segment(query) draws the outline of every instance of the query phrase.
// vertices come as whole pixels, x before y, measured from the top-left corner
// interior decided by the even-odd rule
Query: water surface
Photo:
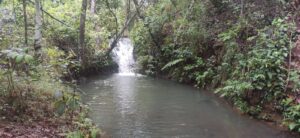
[[[192,87],[165,80],[144,77],[124,76],[116,74],[110,76],[90,78],[88,82],[80,86],[88,94],[83,96],[83,100],[90,105],[91,112],[90,116],[101,128],[114,138],[171,138],[284,138],[288,136],[282,132],[266,125],[237,114],[213,96],[210,96]]]

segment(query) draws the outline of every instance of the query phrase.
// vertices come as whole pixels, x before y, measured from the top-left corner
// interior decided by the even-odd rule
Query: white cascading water
[[[114,49],[112,52],[113,54],[114,61],[117,62],[117,63],[119,67],[119,74],[122,75],[130,76],[135,75],[134,70],[135,61],[133,55],[133,50],[134,48],[132,43],[130,39],[126,38],[121,38],[118,43],[118,44]]]

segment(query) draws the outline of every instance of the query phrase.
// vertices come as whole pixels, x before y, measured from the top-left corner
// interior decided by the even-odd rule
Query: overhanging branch
[[[106,54],[105,55],[106,57],[109,56],[109,55],[114,48],[116,47],[119,40],[123,35],[123,34],[127,28],[134,19],[136,16],[140,16],[139,11],[142,6],[142,4],[141,5],[137,6],[139,5],[135,5],[136,11],[131,17],[131,18],[126,21],[124,26],[120,32],[118,34],[110,45],[110,47]],[[143,3],[146,1],[144,0],[140,3]]]
[[[127,22],[122,29],[116,36],[116,37],[110,45],[110,47],[106,54],[106,56],[110,56],[109,55],[114,48],[116,47],[119,40],[123,35],[123,34],[129,25],[133,20],[136,16],[137,14],[136,12]]]
[[[64,25],[72,29],[75,29],[73,28],[69,25],[67,24],[63,21],[55,17],[41,7],[42,12],[44,13],[51,18],[60,23],[63,25]],[[33,1],[29,0],[29,1],[31,4],[35,4]],[[77,28],[76,30],[78,31]]]

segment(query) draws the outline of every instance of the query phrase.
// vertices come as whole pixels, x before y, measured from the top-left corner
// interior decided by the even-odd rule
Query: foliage
[[[174,66],[182,62],[184,62],[184,59],[177,59],[175,60],[170,62],[165,65],[161,70],[165,70]]]
[[[285,118],[285,124],[287,124],[290,130],[294,130],[300,132],[300,121],[299,123],[300,117],[300,107],[299,103],[295,105],[292,104],[293,100],[293,99],[288,98],[283,101],[286,107],[287,107],[284,114]]]
[[[66,137],[69,138],[87,138],[85,137],[91,138],[95,138],[99,137],[99,132],[101,131],[92,124],[92,120],[91,120],[88,118],[79,118],[79,120],[80,121],[76,122],[77,126],[78,127],[76,131],[68,133]]]
[[[60,115],[64,115],[62,114],[67,113],[71,114],[71,116],[74,116],[73,112],[80,107],[79,102],[79,97],[75,92],[74,94],[68,93],[62,93],[59,91],[57,91],[55,95],[56,95],[56,101],[54,102],[54,106],[56,109],[57,114]]]
[[[216,94],[217,93],[221,94],[221,97],[228,97],[233,100],[235,105],[242,111],[244,112],[248,112],[249,110],[248,104],[245,101],[246,96],[246,92],[250,91],[254,88],[253,87],[250,82],[243,82],[236,80],[227,80],[224,87],[216,90]]]
[[[81,72],[90,72],[82,69],[80,63],[79,55],[81,49],[78,48],[78,34],[81,0],[46,1],[42,1],[43,15],[43,25],[41,29],[43,30],[42,49],[42,56],[38,59],[33,56],[34,46],[35,8],[34,1],[26,1],[27,22],[24,21],[23,8],[23,1],[17,0],[5,0],[0,5],[0,96],[1,110],[0,114],[8,118],[22,118],[24,114],[32,114],[39,113],[33,116],[26,121],[33,121],[38,116],[43,116],[42,120],[52,119],[59,120],[64,117],[67,123],[68,127],[72,126],[79,126],[79,124],[74,124],[78,117],[80,112],[85,108],[80,103],[80,95],[68,86],[67,80],[71,81],[80,75]],[[94,14],[87,12],[86,30],[86,39],[87,55],[89,59],[89,66],[96,68],[100,70],[105,67],[114,65],[111,59],[105,57],[109,44],[109,40],[114,35],[111,31],[117,27],[109,23],[113,21],[112,16],[108,14],[108,10],[102,1],[98,1],[96,10]],[[85,136],[90,136],[94,137],[98,131],[94,125],[81,120],[80,123],[86,125],[77,128],[80,130],[87,129],[90,135],[86,135],[87,131],[82,133]],[[122,5],[118,5],[118,0],[109,1],[120,19],[118,27],[122,28],[125,17],[121,15]],[[36,102],[43,102],[41,99],[47,100],[47,105],[42,108],[46,110],[40,109],[38,104],[30,104]],[[24,43],[25,24],[28,27],[28,44]],[[63,116],[53,116],[54,110]],[[86,118],[86,113],[80,117]],[[71,118],[71,122],[67,122]],[[65,129],[60,131],[66,131]]]
[[[18,85],[17,83],[21,83],[19,82],[23,81],[29,82],[35,79],[35,75],[32,75],[33,71],[35,71],[32,65],[33,65],[34,59],[31,55],[27,54],[26,55],[26,50],[22,49],[12,49],[8,50],[2,50],[0,53],[0,57],[1,57],[0,61],[0,65],[3,70],[2,74],[0,76],[4,77],[2,79],[6,78],[6,85],[7,87],[3,91],[7,93],[2,93],[2,95],[9,95],[9,101],[10,99],[12,103],[19,103],[16,105],[17,109],[22,107],[20,107],[23,103],[24,98],[23,95],[26,95]],[[23,80],[18,79],[21,75],[22,76]]]
[[[47,52],[49,63],[49,65],[55,69],[55,70],[50,72],[52,77],[56,77],[57,76],[61,78],[66,77],[64,76],[69,76],[73,77],[74,75],[79,73],[80,67],[81,67],[79,63],[76,59],[75,53],[72,51],[70,51],[66,56],[66,53],[56,48],[52,49],[53,48],[48,48],[46,52]],[[58,77],[57,79],[59,79]]]
[[[43,12],[43,39],[42,43],[43,57],[36,60],[31,56],[35,40],[33,29],[35,25],[35,11],[34,2],[26,1],[28,22],[24,21],[23,2],[19,0],[1,1],[0,10],[0,96],[9,99],[13,103],[18,100],[18,105],[26,105],[22,100],[30,97],[25,93],[34,93],[38,91],[48,91],[54,95],[53,105],[59,115],[71,117],[71,121],[76,121],[76,131],[69,133],[67,137],[95,137],[97,132],[90,120],[77,111],[81,109],[80,98],[74,86],[76,78],[81,75],[115,69],[116,65],[106,53],[110,46],[109,42],[114,39],[130,16],[139,10],[133,21],[123,35],[131,37],[135,46],[134,52],[137,60],[140,72],[152,76],[163,76],[180,82],[189,83],[200,88],[216,88],[216,93],[228,99],[243,112],[257,116],[268,105],[272,105],[283,113],[291,130],[300,131],[299,100],[298,96],[300,88],[299,77],[299,70],[293,67],[293,49],[295,32],[293,12],[287,5],[297,6],[288,1],[278,0],[265,2],[260,0],[243,1],[227,0],[192,0],[188,1],[180,0],[156,0],[143,3],[139,1],[140,6],[120,0],[97,0],[96,6],[91,8],[86,14],[88,18],[85,22],[85,44],[79,47],[78,40],[80,23],[79,17],[84,14],[79,7],[81,6],[81,0],[62,0],[42,1]],[[24,26],[28,26],[28,44],[23,43],[25,30]],[[81,63],[82,57],[87,57],[87,64],[82,67]],[[63,87],[56,90],[50,88],[56,85]],[[275,107],[277,103],[281,103],[280,107]],[[66,84],[66,80],[73,81]]]
[[[246,53],[242,55],[235,55],[236,59],[240,61],[236,61],[232,58],[230,63],[225,57],[225,63],[235,66],[236,70],[227,72],[231,74],[229,82],[236,82],[234,83],[225,83],[225,86],[217,91],[219,93],[223,96],[251,99],[252,98],[248,93],[259,93],[256,95],[259,100],[259,105],[266,101],[270,101],[284,95],[282,92],[285,91],[287,75],[288,74],[284,66],[285,60],[288,56],[290,43],[289,39],[290,39],[289,35],[284,33],[284,31],[288,30],[289,25],[284,23],[283,20],[278,19],[273,22],[271,26],[259,31],[258,35],[253,37],[249,37],[247,41],[254,42],[252,47],[248,48]],[[229,35],[221,34],[222,40],[231,42],[232,37]],[[272,28],[272,33],[266,32]],[[231,88],[238,88],[237,90]],[[242,49],[238,49],[239,51]]]
[[[157,75],[163,72],[169,74],[169,77],[184,82],[189,79],[184,76],[189,76],[190,79],[195,80],[195,73],[188,73],[187,70],[195,63],[195,67],[189,70],[197,70],[196,66],[200,66],[203,67],[203,65],[197,65],[198,58],[202,58],[197,56],[198,53],[193,51],[199,51],[204,52],[206,48],[198,45],[203,43],[207,35],[204,21],[199,22],[200,19],[205,20],[206,17],[205,12],[205,2],[193,1],[192,3],[181,1],[160,1],[154,5],[150,5],[144,13],[146,19],[137,21],[131,32],[131,36],[135,46],[135,52],[138,58],[138,62],[142,69],[148,73],[146,74]],[[204,73],[201,71],[196,74],[207,76],[208,72]],[[157,43],[161,44],[161,49],[157,48]],[[178,16],[174,16],[174,14],[178,14]],[[198,77],[198,81],[200,81],[200,77]],[[186,65],[188,67],[182,67]]]
[[[214,0],[202,1],[185,1],[174,0],[170,1],[158,1],[156,4],[148,5],[142,15],[146,20],[138,20],[131,31],[131,37],[135,46],[135,51],[141,72],[145,72],[149,75],[164,76],[180,82],[190,83],[201,88],[213,87],[217,88],[215,92],[221,96],[228,99],[243,112],[253,115],[258,115],[267,108],[266,105],[274,105],[274,110],[280,110],[284,114],[295,114],[299,112],[294,106],[275,106],[281,101],[287,97],[296,96],[299,91],[299,75],[298,70],[290,67],[296,64],[291,61],[294,58],[292,53],[294,42],[295,32],[294,24],[291,13],[288,14],[283,8],[290,2],[274,1],[265,3],[260,1],[244,1],[244,3],[227,0],[218,1]],[[293,128],[298,129],[296,124],[298,117],[285,116],[292,124]],[[155,41],[161,46],[157,47]]]

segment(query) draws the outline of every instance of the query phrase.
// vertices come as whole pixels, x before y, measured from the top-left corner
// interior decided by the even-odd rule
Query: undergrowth
[[[199,88],[211,88],[215,89],[215,93],[227,99],[243,113],[252,115],[257,118],[269,120],[270,118],[266,117],[265,113],[276,114],[281,114],[283,119],[282,123],[288,126],[292,130],[300,132],[300,110],[299,105],[300,101],[298,96],[299,90],[299,70],[292,67],[292,53],[297,37],[295,23],[291,13],[281,12],[283,16],[278,16],[274,13],[269,13],[265,11],[265,5],[259,5],[262,9],[258,10],[251,6],[257,4],[256,2],[245,2],[245,8],[248,12],[252,10],[255,14],[242,14],[241,9],[237,3],[226,1],[214,2],[210,1],[194,2],[172,1],[174,2],[161,2],[162,7],[158,4],[150,6],[145,13],[146,21],[139,21],[132,30],[131,35],[135,45],[135,51],[141,72],[151,76],[165,76],[169,78],[180,82],[192,84]],[[269,2],[269,6],[277,6],[285,3],[278,1]],[[153,9],[158,9],[162,12],[154,16]],[[161,49],[156,47],[153,39],[159,42]],[[150,23],[147,22],[155,19],[160,21]],[[150,37],[150,33],[154,34],[155,38]],[[157,15],[165,17],[164,18],[156,17]],[[160,27],[161,31],[154,29]]]

